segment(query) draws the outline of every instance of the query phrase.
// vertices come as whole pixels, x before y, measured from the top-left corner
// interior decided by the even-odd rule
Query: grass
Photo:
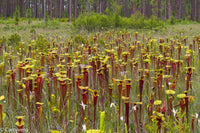
[[[46,22],[48,23],[46,24],[44,24],[43,20],[39,21],[37,20],[33,20],[30,25],[25,20],[20,22],[19,25],[16,26],[14,22],[14,20],[10,19],[12,20],[1,20],[0,23],[0,35],[9,35],[13,33],[17,33],[21,35],[22,37],[22,41],[26,41],[28,40],[30,35],[30,30],[34,28],[37,34],[42,34],[46,37],[58,36],[62,36],[64,39],[69,38],[72,33],[72,32],[71,28],[72,24],[68,22],[62,22],[55,20]]]
[[[15,25],[15,21],[13,19],[9,19],[3,20],[4,19],[0,20],[0,36],[5,35],[9,35],[16,32],[22,36],[22,40],[26,41],[27,40],[28,40],[30,34],[29,34],[31,29],[35,29],[36,33],[38,34],[42,34],[46,37],[58,36],[62,36],[64,40],[68,38],[72,35],[79,34],[85,35],[90,34],[86,31],[83,31],[75,30],[70,22],[63,22],[59,21],[59,19],[51,21],[49,20],[45,25],[42,19],[41,21],[36,20],[32,20],[31,24],[27,24],[29,23],[24,19],[20,21],[18,26]],[[128,29],[126,30],[132,33],[136,32],[137,31],[142,34],[147,35],[148,35],[150,31],[152,35],[155,39],[166,37],[169,35],[172,37],[177,38],[180,32],[185,31],[185,34],[190,37],[200,34],[200,25],[199,23],[195,23],[189,22],[191,23],[187,23],[171,25],[166,24],[164,27],[157,29],[150,30],[138,29],[136,30],[132,29]]]

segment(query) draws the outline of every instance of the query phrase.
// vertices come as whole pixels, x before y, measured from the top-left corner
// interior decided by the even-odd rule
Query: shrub
[[[76,35],[74,38],[74,42],[81,44],[81,43],[84,44],[86,43],[86,40],[80,35]]]
[[[35,42],[36,46],[35,44],[36,48],[39,48],[42,52],[46,52],[48,48],[48,45],[46,43],[46,39],[45,39],[43,34],[40,34],[37,38]]]
[[[115,13],[113,16],[91,12],[92,13],[86,14],[81,14],[73,24],[73,26],[77,29],[85,29],[88,31],[100,30],[104,29],[113,28],[130,28],[141,29],[143,28],[150,29],[164,25],[162,24],[164,23],[155,16],[153,16],[149,19],[145,18],[144,15],[139,12],[137,12],[129,18],[120,16],[119,13]]]
[[[163,26],[163,22],[156,17],[156,16],[153,15],[149,18],[151,19],[146,20],[146,27],[147,29],[151,29],[156,27]]]
[[[131,18],[133,23],[132,24],[133,28],[140,29],[145,27],[145,19],[144,15],[139,12],[137,12],[131,17],[133,18]]]
[[[131,22],[132,18],[123,17],[125,18],[121,18],[121,24],[123,28],[133,28],[133,24]]]
[[[69,18],[62,18],[58,20],[61,22],[69,22]]]
[[[5,24],[5,27],[4,25],[3,30],[9,30],[10,29],[10,25],[9,24]]]
[[[89,31],[91,31],[99,28],[100,27],[99,24],[99,17],[100,15],[96,13],[92,12],[93,13],[89,13],[88,15],[86,14],[87,15],[82,14],[80,15],[79,16],[76,21],[75,21],[73,25],[77,28],[80,29],[85,29]]]
[[[46,27],[50,29],[59,29],[60,27],[60,22],[56,20],[52,20],[54,21],[47,21],[46,23]]]
[[[18,33],[15,33],[11,34],[8,38],[7,42],[9,46],[11,46],[15,48],[15,50],[18,50],[20,46],[19,44],[21,41],[21,37]]]
[[[21,36],[19,34],[15,33],[13,33],[13,35],[12,33],[8,39],[8,45],[13,45],[14,43],[14,45],[18,44],[21,40]]]
[[[35,34],[36,32],[34,28],[32,28],[31,30],[30,28],[30,33]]]
[[[28,20],[28,24],[32,23],[31,22],[31,11],[29,7],[27,10],[27,12],[26,16]]]
[[[114,24],[115,28],[120,27],[122,26],[120,22],[121,20],[121,16],[117,13],[115,13],[114,16]]]
[[[18,25],[20,19],[19,8],[17,7],[14,15],[15,17],[15,24]]]
[[[174,25],[176,22],[176,18],[174,16],[170,16],[172,17],[169,19],[170,24]]]
[[[101,17],[99,19],[99,29],[104,29],[102,28],[106,29],[112,26],[112,20],[111,22],[108,15],[101,15]]]
[[[98,18],[99,20],[98,16],[100,15],[96,15],[95,13],[93,14],[90,15],[92,16],[86,16],[85,23],[86,30],[87,29],[90,31],[94,30],[98,28],[99,28],[99,22]]]

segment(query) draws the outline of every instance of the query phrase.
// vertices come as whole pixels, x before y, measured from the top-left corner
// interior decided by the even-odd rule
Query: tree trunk
[[[121,6],[121,0],[118,0],[118,6]]]
[[[143,5],[142,7],[143,3],[144,0],[140,0],[139,5],[140,9],[140,13],[143,14]]]
[[[44,0],[44,23],[46,23],[46,0]]]
[[[186,2],[187,1],[183,0],[182,3],[183,4],[181,12],[182,17],[187,17],[186,6]]]
[[[28,8],[30,8],[30,0],[26,0],[28,1]]]
[[[195,19],[195,0],[191,0],[190,3],[191,1],[191,18],[193,22]]]
[[[41,16],[43,19],[44,15],[44,0],[42,0],[42,16]]]
[[[60,13],[59,17],[62,18],[62,0],[60,0]]]
[[[93,11],[95,12],[99,12],[97,9],[97,2],[95,2],[97,1],[93,2]]]
[[[77,0],[75,0],[75,4],[74,11],[75,9],[74,13],[74,17],[77,18]]]
[[[164,8],[164,12],[165,16],[164,20],[166,23],[167,15],[167,0],[165,0]]]
[[[25,0],[25,10],[26,12],[28,7],[26,6],[28,6],[27,1],[29,0]],[[13,0],[13,1],[14,1],[15,0]]]
[[[35,4],[34,6],[34,1],[30,1],[30,7],[31,11],[33,14],[32,13],[33,16],[30,17],[35,17],[35,13],[34,15],[35,12],[35,6],[34,8]]]
[[[124,0],[124,10],[126,18],[127,16],[127,8],[128,8],[127,4],[127,0]]]
[[[60,1],[62,0],[58,0],[57,3],[57,17],[60,17],[60,9],[61,11],[60,6]]]
[[[3,10],[3,14],[6,18],[7,13],[6,6],[6,0],[3,0],[3,8],[2,6]]]
[[[20,16],[23,17],[23,1],[21,0],[19,2],[19,6]]]
[[[178,18],[178,5],[177,7],[178,3],[178,0],[174,0],[174,5],[173,3],[174,7],[173,5],[173,10],[175,18]]]
[[[52,4],[52,0],[50,0],[50,18],[52,21],[53,17]],[[55,10],[55,9],[54,8],[54,10]]]
[[[0,0],[0,16],[3,16],[3,0]]]
[[[169,20],[171,18],[172,14],[172,5],[171,0],[169,0],[168,9],[168,14]]]
[[[145,0],[143,0],[143,4],[142,2],[143,6],[143,15],[146,16],[146,12],[145,8],[146,10],[146,5]]]
[[[182,0],[179,0],[179,17],[177,18],[181,19],[182,17]]]
[[[7,0],[6,10],[7,9],[6,17],[9,17],[10,15],[10,8],[9,4],[10,4],[9,0]]]
[[[2,13],[3,15],[1,16],[5,16],[5,4],[4,0],[2,0]]]
[[[157,13],[157,18],[160,18],[161,16],[160,8],[161,4],[159,0],[157,2],[157,11],[158,15]]]
[[[196,17],[195,18],[197,22],[199,18],[199,2],[200,1],[196,0],[195,7],[196,5],[195,10],[195,15]]]
[[[72,0],[69,0],[69,20],[71,23],[72,19],[72,7],[71,9],[72,5]]]
[[[35,0],[35,5],[34,3],[35,10],[34,8],[35,18],[37,18],[37,0]]]
[[[147,10],[146,14],[148,18],[150,18],[152,14],[152,7],[150,1],[147,1],[147,8],[146,12]]]
[[[1,9],[2,11],[2,3],[3,5],[2,0],[0,0],[0,18],[2,14]]]
[[[102,12],[105,11],[106,8],[110,9],[109,8],[109,6],[107,5],[109,5],[107,1],[101,1],[101,6]]]
[[[131,14],[134,14],[136,12],[137,8],[135,3],[133,1],[132,5],[132,9]]]
[[[17,0],[17,6],[21,5],[19,4],[19,0]]]
[[[48,7],[49,8],[48,2],[49,4],[49,0],[46,0],[46,15],[50,14],[49,13],[48,11],[49,11]]]
[[[13,0],[12,7],[12,13],[16,12],[15,11],[15,0]]]
[[[41,20],[41,15],[40,11],[41,9],[41,5],[40,0],[39,1],[39,5],[38,9],[39,21]]]
[[[62,0],[62,18],[63,16],[64,11],[65,13],[65,6],[64,1],[66,0]],[[68,1],[69,1],[70,0],[68,0]],[[67,8],[67,7],[66,6],[66,8]],[[69,14],[69,13],[68,12],[68,14]]]
[[[99,13],[102,13],[102,2],[103,1],[99,0]]]
[[[55,0],[54,3],[54,17],[57,18],[58,11],[57,4],[58,4]]]
[[[163,0],[161,3],[161,11],[160,12],[162,13],[161,17],[162,21],[165,21],[165,0]]]

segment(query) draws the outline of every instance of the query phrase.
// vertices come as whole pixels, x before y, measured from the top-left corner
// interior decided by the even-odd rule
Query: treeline
[[[69,18],[70,22],[73,18],[77,18],[80,14],[88,12],[93,12],[102,13],[111,12],[114,14],[116,10],[120,10],[119,12],[121,16],[129,17],[136,12],[141,12],[144,16],[149,18],[153,15],[160,19],[164,21],[173,17],[177,19],[186,19],[195,21],[199,21],[199,8],[200,0],[0,0],[0,17],[12,17],[19,6],[20,17],[26,17],[26,12],[30,8],[32,17],[39,18],[43,18],[48,15],[50,19],[57,18]]]

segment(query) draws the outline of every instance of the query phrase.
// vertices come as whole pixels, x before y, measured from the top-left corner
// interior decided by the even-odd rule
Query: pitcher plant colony
[[[183,30],[174,38],[168,36],[161,38],[155,38],[150,32],[146,35],[136,32],[133,33],[126,31],[109,30],[111,31],[76,35],[65,40],[60,36],[46,37],[42,35],[32,35],[29,41],[19,43],[12,45],[7,45],[7,36],[2,36],[0,40],[0,53],[1,57],[0,68],[1,93],[0,100],[0,124],[1,128],[11,128],[15,127],[20,133],[26,128],[30,132],[89,132],[123,132],[127,133],[136,132],[159,132],[199,132],[200,126],[199,114],[200,110],[199,97],[200,93],[200,37],[197,35],[192,37],[188,36]]]

